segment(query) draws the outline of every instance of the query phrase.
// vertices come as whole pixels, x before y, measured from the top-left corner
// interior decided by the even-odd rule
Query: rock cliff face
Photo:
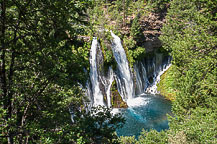
[[[143,47],[147,48],[146,49],[146,52],[150,52],[155,50],[156,49],[161,47],[162,45],[160,39],[159,41],[159,37],[161,33],[161,27],[162,29],[164,22],[165,24],[165,17],[166,13],[156,14],[158,13],[150,13],[150,14],[142,19],[141,23],[142,29],[143,27],[143,32],[145,39],[143,42]]]
[[[160,48],[162,45],[160,39],[159,41],[159,37],[161,34],[161,27],[162,29],[164,22],[165,24],[166,9],[165,12],[155,13],[151,12],[146,16],[141,17],[139,21],[142,32],[143,32],[144,38],[139,40],[140,41],[139,43],[143,45],[140,45],[146,49],[146,52],[151,52],[158,48]],[[120,31],[123,34],[121,35],[125,35],[129,36],[130,35],[131,25],[128,25],[128,26],[122,28]],[[135,16],[133,17],[129,17],[130,20],[132,24],[132,22],[135,17]]]

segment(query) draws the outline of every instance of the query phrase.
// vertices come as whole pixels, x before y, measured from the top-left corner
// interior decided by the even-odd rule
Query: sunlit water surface
[[[169,128],[168,124],[167,115],[167,114],[171,114],[171,102],[158,95],[144,94],[139,97],[127,101],[129,107],[126,109],[119,109],[119,113],[120,111],[126,119],[125,125],[121,129],[117,129],[116,131],[119,137],[120,136],[133,136],[138,137],[143,129],[147,130],[154,129],[158,131],[164,130]]]

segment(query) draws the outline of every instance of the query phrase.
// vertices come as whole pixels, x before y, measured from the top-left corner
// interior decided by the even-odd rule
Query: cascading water
[[[117,76],[116,78],[118,90],[122,98],[125,102],[129,99],[133,98],[134,94],[133,80],[131,74],[131,73],[128,62],[125,52],[125,51],[122,46],[120,38],[117,36],[111,31],[111,35],[113,38],[112,44],[112,48],[113,54],[117,63],[117,70],[116,74]]]
[[[165,56],[165,60],[163,60],[163,56],[162,55],[164,54],[161,54],[157,53],[156,56],[155,60],[155,64],[157,68],[154,72],[153,83],[149,85],[147,89],[146,88],[146,93],[157,94],[158,94],[157,87],[157,83],[161,82],[160,81],[160,77],[164,72],[168,70],[168,69],[171,65],[171,57],[167,56],[166,58]]]
[[[153,84],[149,87],[146,89],[146,91],[147,93],[156,94],[158,93],[157,89],[157,85],[160,81],[160,77],[164,72],[168,70],[168,68],[172,65],[170,64],[168,65],[164,68],[164,69],[160,71],[155,79]]]
[[[145,92],[148,93],[155,94],[159,93],[157,91],[157,84],[160,80],[160,77],[170,66],[171,57],[169,56],[165,56],[161,53],[154,53],[151,58],[149,57],[142,59],[144,60],[138,61],[136,62],[134,66],[136,81],[136,93],[137,95]]]
[[[137,137],[143,128],[146,130],[155,129],[159,131],[168,128],[168,123],[166,115],[168,113],[170,113],[171,106],[170,101],[165,100],[162,96],[156,95],[151,95],[157,93],[157,88],[156,84],[160,81],[160,75],[164,73],[168,69],[170,65],[171,57],[165,55],[160,53],[154,52],[150,55],[147,55],[142,59],[138,61],[134,64],[134,73],[131,72],[127,58],[124,50],[122,46],[120,38],[111,32],[111,36],[113,37],[111,48],[116,62],[117,64],[116,69],[112,69],[112,67],[109,67],[108,71],[105,71],[104,62],[104,57],[96,38],[93,39],[91,47],[90,56],[90,81],[87,82],[87,87],[86,94],[88,95],[93,106],[103,105],[104,106],[111,107],[111,97],[113,98],[113,103],[115,95],[111,96],[111,90],[112,84],[115,79],[116,85],[119,93],[123,100],[127,102],[128,108],[124,109],[113,109],[113,113],[121,112],[124,116],[126,118],[126,122],[123,128],[116,131],[118,135],[131,136],[133,135]]]
[[[107,106],[110,107],[111,107],[111,95],[110,97],[112,83],[114,79],[113,71],[112,67],[109,67],[108,78],[107,84],[105,85],[106,89],[107,102]]]
[[[92,42],[90,54],[90,78],[92,86],[93,103],[94,106],[100,105],[104,106],[105,105],[104,102],[102,93],[99,86],[99,77],[98,73],[96,60],[97,58],[97,49],[99,45],[98,44],[97,39],[98,38],[94,37]]]
[[[131,99],[143,93],[149,93],[154,94],[158,93],[157,90],[157,84],[160,80],[160,77],[170,66],[171,57],[165,56],[161,53],[155,53],[151,56],[146,56],[143,60],[138,61],[134,64],[134,68],[135,84],[133,81],[132,74],[130,70],[127,58],[124,50],[122,46],[120,38],[111,31],[111,36],[113,37],[112,44],[112,51],[114,56],[117,63],[117,67],[115,71],[110,67],[106,75],[104,72],[98,70],[99,65],[101,64],[100,68],[103,68],[102,62],[103,64],[103,59],[102,52],[96,38],[93,38],[90,54],[90,84],[88,81],[87,88],[87,92],[93,106],[101,105],[111,107],[111,87],[114,80],[116,81],[118,91],[120,95],[125,102],[130,103]]]
[[[138,95],[145,92],[146,88],[148,87],[149,83],[147,76],[146,70],[142,62],[136,62],[136,64],[134,66],[135,75],[136,79],[136,95]],[[138,66],[141,65],[140,67]]]

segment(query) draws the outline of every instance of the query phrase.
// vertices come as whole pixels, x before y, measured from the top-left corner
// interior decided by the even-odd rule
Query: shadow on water
[[[147,130],[154,129],[158,131],[164,130],[169,128],[168,124],[167,115],[167,114],[171,114],[171,102],[165,99],[161,96],[159,95],[145,94],[132,100],[131,105],[126,109],[121,109],[120,112],[122,113],[126,120],[125,124],[122,129],[117,129],[116,131],[119,137],[120,136],[134,136],[137,138],[140,134],[142,130],[143,129]]]

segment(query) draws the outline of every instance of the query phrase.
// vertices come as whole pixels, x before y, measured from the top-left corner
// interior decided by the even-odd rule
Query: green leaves
[[[122,126],[124,122],[124,118],[119,114],[112,114],[110,108],[107,108],[100,106],[96,107],[93,107],[88,113],[84,111],[78,111],[75,118],[75,125],[73,126],[76,126],[74,130],[78,135],[74,138],[78,141],[88,143],[94,143],[98,142],[107,143],[114,143],[115,140],[116,142],[117,137],[114,133],[116,129],[122,127]]]
[[[136,17],[134,18],[130,31],[130,37],[132,37],[137,43],[138,46],[139,44],[139,42],[144,39],[144,35],[142,29],[140,25],[140,15],[142,14],[138,13]]]
[[[216,111],[206,108],[206,109],[199,107],[195,108],[197,109],[192,110],[191,115],[181,116],[177,116],[177,117],[181,117],[183,119],[180,123],[177,118],[173,118],[173,120],[170,126],[173,131],[173,129],[177,130],[172,132],[174,133],[168,138],[174,141],[178,141],[175,138],[178,133],[182,131],[183,133],[184,131],[185,140],[186,138],[187,143],[215,143],[216,141],[215,135],[216,131],[216,127],[215,125],[217,121],[216,120]]]
[[[1,29],[4,33],[1,33],[0,54],[0,86],[1,97],[0,95],[1,108],[6,113],[0,117],[4,124],[1,130],[4,131],[4,135],[9,136],[9,140],[16,143],[27,143],[28,140],[31,143],[54,143],[60,140],[62,133],[52,133],[57,129],[62,129],[71,123],[68,108],[72,101],[78,101],[82,96],[82,92],[78,87],[78,82],[83,83],[87,79],[83,69],[88,66],[88,45],[84,45],[84,41],[78,39],[78,35],[85,35],[84,28],[87,23],[83,22],[87,18],[85,14],[89,1],[66,1],[50,0],[44,1],[38,0],[29,1],[21,0],[19,1],[2,1],[1,4],[1,17]],[[68,138],[66,141],[70,141]]]
[[[165,0],[155,1],[155,4],[159,6],[157,10],[162,10],[160,4],[165,4],[164,6],[170,5],[166,18],[166,23],[162,29],[162,35],[159,37],[163,44],[163,48],[170,52],[173,58],[172,62],[173,66],[172,73],[169,73],[166,79],[164,88],[173,87],[176,91],[176,98],[173,104],[172,108],[174,116],[169,118],[170,130],[163,132],[152,131],[148,132],[143,132],[138,140],[136,140],[132,137],[122,137],[120,140],[121,143],[216,143],[216,130],[217,132],[216,123],[217,107],[216,88],[217,70],[216,66],[217,60],[217,52],[216,45],[217,41],[216,31],[217,33],[216,24],[216,19],[214,18],[216,15],[216,6],[209,5],[216,3],[216,1],[204,0],[186,0],[182,1],[178,0],[174,0],[167,4]],[[136,33],[137,29],[134,29],[134,33]],[[133,52],[129,50],[132,56]]]
[[[163,28],[163,33],[160,38],[164,44],[164,48],[171,52],[173,59],[173,63],[177,68],[178,71],[176,76],[178,79],[178,83],[177,88],[180,93],[177,99],[177,103],[186,109],[194,108],[198,106],[213,105],[210,103],[205,103],[205,100],[210,98],[210,96],[213,97],[213,95],[209,95],[208,93],[204,94],[206,88],[203,86],[203,82],[210,76],[215,77],[213,72],[212,72],[207,69],[217,69],[212,67],[217,61],[213,56],[216,55],[216,38],[215,31],[211,28],[215,25],[209,17],[206,17],[206,13],[203,13],[202,8],[206,7],[203,2],[195,1],[190,1],[186,0],[182,5],[179,1],[175,1],[171,2],[171,7],[168,12],[166,25]],[[207,85],[212,85],[215,83],[210,83]],[[209,91],[214,91],[210,89]],[[203,4],[203,6],[200,5]]]

